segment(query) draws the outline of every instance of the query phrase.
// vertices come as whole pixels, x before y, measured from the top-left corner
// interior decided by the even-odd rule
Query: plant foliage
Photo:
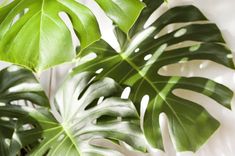
[[[50,105],[48,99],[40,85],[34,76],[29,70],[16,66],[11,66],[0,71],[0,155],[13,155],[28,154],[38,156],[47,155],[52,156],[63,155],[118,156],[123,154],[116,150],[108,147],[96,144],[97,139],[104,139],[118,144],[122,141],[133,149],[146,152],[145,137],[152,147],[164,150],[162,135],[159,122],[160,113],[165,113],[168,119],[170,136],[176,149],[180,151],[197,150],[216,130],[219,126],[219,122],[212,116],[199,104],[176,94],[175,91],[179,89],[196,92],[211,98],[229,110],[233,93],[228,87],[207,78],[191,76],[190,77],[173,75],[167,76],[160,73],[162,68],[172,64],[189,62],[195,60],[209,60],[229,68],[234,69],[231,52],[227,47],[219,29],[215,24],[209,22],[205,16],[195,7],[190,5],[171,8],[166,11],[155,20],[150,22],[153,13],[164,5],[164,0],[94,0],[114,23],[116,38],[120,46],[120,51],[115,50],[105,41],[101,39],[98,24],[95,17],[87,7],[75,0],[15,0],[0,9],[0,60],[17,64],[38,72],[59,64],[73,60],[75,57],[79,58],[77,66],[69,75],[55,96],[55,102]],[[139,114],[143,99],[148,99],[147,108],[144,113],[143,126],[144,136],[140,127]],[[132,88],[129,97],[132,101],[120,98],[122,91],[121,86]],[[71,31],[75,33],[80,42],[80,48],[77,53],[73,44]],[[96,58],[88,58],[94,52]],[[173,31],[166,31],[170,27],[174,27]]]
[[[113,155],[122,156],[120,152],[92,143],[97,139],[103,139],[110,140],[116,143],[122,141],[128,144],[135,149],[142,151],[147,151],[144,143],[139,124],[139,116],[132,102],[124,99],[118,98],[122,90],[119,85],[109,78],[105,78],[100,80],[93,80],[94,74],[87,72],[78,74],[74,72],[70,74],[55,96],[55,105],[57,111],[50,109],[47,98],[35,78],[30,71],[14,66],[1,71],[0,75],[1,85],[0,126],[0,155],[16,155],[22,148],[26,149],[27,153],[31,155],[38,156],[46,155],[50,156],[65,155],[72,155],[77,156],[82,155],[99,155],[106,156]],[[27,105],[19,105],[20,100],[26,100],[36,104],[34,108]],[[104,100],[98,100],[101,96]]]
[[[68,25],[68,21],[64,22],[66,17],[70,20],[72,29],[73,29],[80,41],[81,50],[85,48],[94,42],[100,39],[100,33],[97,21],[91,11],[85,6],[74,0],[15,0],[4,7],[0,8],[0,60],[1,60],[18,64],[38,72],[59,64],[70,61],[75,58],[76,52],[72,40],[71,31]],[[144,6],[140,1],[136,0],[129,1],[127,0],[122,0],[122,2],[116,1],[101,1],[97,0],[98,4],[100,4],[109,17],[111,17],[124,31],[128,31]],[[132,10],[129,15],[127,8]]]
[[[194,102],[178,96],[173,92],[177,89],[182,89],[197,92],[213,99],[225,107],[229,108],[233,94],[231,90],[221,84],[209,79],[201,77],[167,76],[158,73],[161,68],[171,64],[187,62],[194,60],[209,60],[225,66],[234,69],[231,51],[226,47],[225,42],[218,27],[214,24],[209,22],[201,12],[195,6],[180,6],[172,8],[163,13],[159,18],[147,26],[146,22],[155,10],[162,6],[163,0],[156,1],[154,0],[143,0],[147,7],[143,11],[127,35],[117,27],[115,29],[116,36],[121,48],[120,52],[116,51],[103,40],[98,41],[83,51],[80,55],[81,59],[94,52],[97,57],[85,63],[79,65],[76,69],[77,72],[88,71],[103,71],[97,76],[100,78],[109,76],[122,85],[131,87],[130,99],[132,100],[138,110],[140,110],[140,105],[143,97],[149,97],[149,102],[145,113],[143,126],[145,136],[150,144],[155,148],[164,150],[162,136],[159,123],[159,115],[164,112],[168,119],[170,135],[174,145],[178,151],[184,151],[189,150],[194,151],[198,149],[215,131],[219,127],[219,123],[201,106]],[[163,31],[164,29],[173,24],[178,24],[178,28],[170,32]]]
[[[21,139],[23,138],[27,138],[30,133],[36,132],[34,137],[39,137],[41,134],[41,126],[39,121],[46,126],[48,118],[51,118],[48,111],[49,107],[49,102],[43,90],[38,82],[35,78],[32,73],[25,69],[15,66],[11,66],[7,68],[0,71],[0,155],[5,156],[12,156],[16,155],[22,147],[22,146],[27,145],[29,141],[33,140],[35,138]],[[31,104],[29,102],[33,103],[36,108],[30,107]],[[26,103],[27,105],[23,104]]]

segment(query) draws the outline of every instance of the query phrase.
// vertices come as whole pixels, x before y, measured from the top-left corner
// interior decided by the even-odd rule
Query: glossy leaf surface
[[[32,155],[42,155],[46,153],[49,155],[93,155],[122,155],[122,154],[114,150],[102,147],[92,144],[92,140],[99,139],[110,139],[118,141],[123,141],[135,148],[139,150],[145,150],[141,136],[141,132],[138,123],[138,115],[133,104],[127,100],[123,100],[117,97],[109,97],[112,95],[116,94],[120,91],[120,87],[110,78],[105,78],[99,81],[91,80],[96,75],[89,73],[82,73],[80,74],[72,73],[57,93],[55,99],[55,103],[59,112],[61,120],[60,123],[51,121],[50,126],[52,127],[43,129],[43,138],[39,146],[32,151]],[[103,121],[98,119],[105,116],[109,116],[112,120]],[[126,120],[118,119],[117,117],[125,119],[130,117],[133,123]],[[97,101],[100,97],[104,97],[103,101],[100,101],[97,106]]]
[[[70,155],[91,155],[110,156],[108,155],[122,156],[123,154],[113,149],[97,144],[92,143],[94,140],[101,139],[110,140],[118,144],[121,141],[126,143],[134,149],[145,152],[146,150],[144,138],[139,125],[139,116],[132,102],[124,99],[118,98],[122,91],[119,85],[109,78],[105,78],[101,80],[93,79],[96,74],[86,72],[78,74],[75,72],[71,73],[57,93],[55,97],[55,104],[56,110],[49,109],[47,98],[32,74],[27,70],[13,66],[0,72],[1,87],[0,124],[0,141],[1,155],[15,155],[24,149],[28,154],[36,156],[49,155],[47,156]],[[37,104],[34,108],[27,105],[18,105],[21,100],[27,100]]]
[[[37,122],[39,121],[46,122],[43,114],[48,113],[49,107],[49,102],[43,90],[38,82],[34,76],[31,72],[25,69],[16,66],[12,66],[0,71],[0,150],[0,155],[8,155],[6,156],[16,155],[22,147],[22,145],[28,145],[22,142],[21,138],[26,136],[34,131],[40,131],[42,126]],[[34,104],[37,108],[37,109],[30,107],[30,102]],[[34,135],[39,137],[42,133],[38,133]],[[36,117],[38,121],[37,121],[34,118]],[[24,105],[25,102],[28,105]],[[23,100],[23,105],[21,104]],[[28,140],[24,140],[27,142]]]
[[[72,23],[73,28],[80,40],[82,49],[86,47],[90,44],[99,39],[100,35],[98,25],[94,16],[88,8],[73,0],[57,0],[53,1],[47,0],[15,0],[8,5],[0,9],[0,59],[6,61],[22,65],[35,71],[41,71],[55,65],[72,60],[75,56],[75,49],[73,45],[70,30],[62,19],[61,13],[66,13],[69,17]]]
[[[23,66],[37,72],[41,71],[62,63],[72,61],[75,57],[76,54],[72,39],[71,30],[74,31],[80,42],[80,50],[82,50],[94,42],[100,39],[100,33],[97,21],[91,11],[85,6],[74,0],[14,0],[14,1],[0,9],[0,60],[9,62]],[[121,3],[118,1],[97,1],[102,7],[109,17],[123,30],[128,31],[135,21],[143,7],[143,4],[137,0],[132,1],[124,1]],[[127,16],[127,12],[130,12],[127,19],[122,17]]]
[[[159,123],[159,115],[164,112],[168,119],[171,138],[175,147],[178,151],[197,150],[215,131],[219,127],[219,123],[200,105],[192,101],[187,100],[174,94],[175,89],[181,89],[188,90],[200,93],[213,99],[225,107],[230,108],[231,100],[233,96],[233,92],[229,89],[221,84],[209,79],[201,77],[167,76],[158,73],[161,68],[171,64],[187,62],[194,60],[209,60],[225,66],[234,69],[231,52],[226,46],[220,31],[215,24],[209,23],[203,14],[195,6],[181,6],[170,9],[164,13],[155,21],[146,27],[145,23],[153,12],[160,7],[163,1],[148,0],[144,0],[147,7],[144,9],[139,18],[132,28],[129,35],[132,38],[127,40],[126,36],[120,29],[116,28],[116,35],[122,49],[120,53],[117,52],[104,41],[98,41],[82,53],[81,57],[86,56],[91,53],[95,53],[97,57],[85,63],[78,66],[76,72],[89,71],[102,71],[98,77],[111,77],[121,85],[131,87],[130,99],[133,101],[137,109],[140,110],[140,105],[143,97],[148,96],[149,102],[145,113],[143,126],[145,135],[148,141],[153,147],[164,150],[162,136]],[[176,23],[180,24],[171,32],[163,31],[165,27]]]

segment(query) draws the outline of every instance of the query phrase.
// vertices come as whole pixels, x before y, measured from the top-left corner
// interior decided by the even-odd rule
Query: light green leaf
[[[72,43],[72,39],[70,31],[60,16],[63,13],[67,14],[72,24],[72,26],[80,41],[82,50],[100,38],[100,34],[97,22],[94,16],[88,8],[73,0],[31,0],[15,0],[8,5],[0,9],[0,60],[10,62],[24,66],[35,71],[41,71],[62,63],[70,61],[74,58],[76,54],[74,45]]]
[[[225,107],[230,108],[231,100],[233,96],[233,92],[223,85],[211,80],[200,77],[166,76],[159,74],[159,70],[163,67],[172,64],[186,62],[193,60],[209,60],[225,66],[234,69],[231,51],[226,47],[220,31],[215,24],[209,23],[202,13],[195,6],[181,6],[170,9],[164,13],[154,22],[148,26],[144,27],[145,23],[149,17],[164,1],[145,0],[147,7],[142,11],[141,15],[130,31],[129,36],[131,36],[130,40],[125,39],[125,36],[116,29],[116,32],[122,51],[118,53],[104,41],[98,41],[90,47],[83,51],[80,57],[86,56],[91,53],[95,53],[98,57],[80,65],[75,69],[77,72],[88,71],[97,71],[102,69],[102,72],[97,76],[100,78],[108,76],[112,78],[121,85],[131,87],[130,99],[132,100],[138,110],[140,110],[140,104],[144,96],[149,96],[149,102],[144,117],[144,122],[143,124],[145,136],[150,144],[155,148],[164,150],[162,136],[159,123],[159,117],[160,113],[165,113],[168,119],[171,138],[175,147],[179,151],[196,151],[215,131],[219,127],[219,123],[201,106],[191,101],[185,99],[174,94],[173,91],[177,89],[185,89],[203,94],[213,99]],[[180,27],[171,32],[167,32],[161,31],[167,26],[176,23],[180,23]]]
[[[128,33],[128,32],[134,23],[137,19],[145,5],[141,2],[138,0],[95,0],[105,12],[114,22],[116,24],[120,27],[120,29],[126,33]]]
[[[15,95],[5,98],[4,93],[1,93],[1,101],[3,102],[0,106],[0,139],[1,155],[15,155],[21,148],[28,149],[27,153],[31,155],[38,156],[46,155],[50,156],[67,155],[76,156],[95,155],[108,156],[112,155],[117,156],[122,156],[123,154],[113,149],[92,143],[95,139],[100,139],[110,140],[116,143],[120,141],[127,143],[134,149],[146,152],[144,138],[139,125],[139,116],[132,102],[118,97],[122,91],[119,85],[109,78],[105,78],[101,80],[94,79],[95,74],[88,72],[78,74],[75,72],[71,73],[57,93],[55,97],[55,105],[56,110],[50,110],[46,107],[48,103],[47,99],[41,92],[35,84],[33,76],[29,71],[22,69],[16,72],[14,68],[10,73],[12,67],[2,71],[0,74],[1,81],[9,81],[9,83],[3,82],[7,87],[3,87],[2,90],[7,93],[9,92]],[[37,103],[42,106],[33,107],[21,106],[16,106],[10,101],[24,99]],[[24,73],[29,74],[27,78]],[[103,101],[99,100],[103,96]],[[10,122],[6,121],[8,118]]]

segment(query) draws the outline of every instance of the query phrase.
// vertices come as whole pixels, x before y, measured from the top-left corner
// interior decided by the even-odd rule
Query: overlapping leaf
[[[15,155],[22,147],[22,145],[28,145],[21,142],[21,137],[25,137],[29,133],[32,131],[40,131],[41,127],[38,121],[46,122],[46,118],[44,118],[44,114],[47,113],[49,106],[49,102],[47,98],[40,85],[31,72],[16,66],[12,66],[5,69],[0,72],[0,155],[8,156]],[[31,107],[26,105],[22,105],[22,100],[30,105],[29,101],[30,102],[37,106],[37,110]],[[37,136],[40,137],[41,133],[37,133]],[[37,117],[38,122],[33,118]]]
[[[119,96],[122,90],[119,85],[109,78],[105,78],[99,81],[92,78],[96,75],[86,72],[80,74],[72,73],[57,93],[55,98],[55,102],[58,112],[49,110],[48,101],[40,86],[32,74],[32,73],[26,70],[14,66],[3,70],[0,74],[1,85],[0,92],[1,96],[0,115],[0,155],[16,155],[20,149],[24,148],[21,152],[37,156],[47,155],[51,156],[66,155],[97,155],[104,156],[115,155],[122,156],[120,152],[92,143],[97,139],[103,139],[110,140],[114,142],[122,141],[128,144],[135,149],[142,151],[146,151],[144,140],[143,142],[144,137],[141,132],[139,124],[139,119],[138,114],[132,102],[116,97],[110,97],[113,95]],[[21,105],[19,100],[26,100],[34,103],[36,107]],[[103,101],[99,100],[103,96]]]
[[[89,9],[73,0],[68,0],[64,1],[60,0],[53,1],[47,0],[14,0],[12,3],[0,9],[0,56],[1,60],[12,62],[18,64],[20,64],[36,71],[40,71],[61,63],[72,60],[75,56],[75,51],[72,42],[71,34],[68,28],[59,15],[61,12],[65,12],[70,17],[75,31],[80,40],[82,49],[86,47],[90,44],[99,39],[100,35],[98,25],[94,16]]]
[[[10,62],[24,66],[35,71],[41,71],[62,63],[70,61],[76,56],[75,45],[73,45],[70,29],[68,28],[69,22],[64,23],[64,19],[67,15],[72,24],[72,28],[75,32],[80,41],[81,50],[85,48],[95,41],[99,40],[100,36],[99,28],[95,17],[87,7],[74,0],[15,0],[4,7],[0,8],[0,60]],[[124,30],[128,30],[134,22],[144,5],[138,0],[130,1],[123,1],[124,6],[118,2],[114,1],[98,1],[110,17]],[[133,13],[127,18],[121,18],[129,12]],[[120,11],[116,9],[120,7]]]
[[[145,148],[138,121],[138,115],[133,104],[130,101],[121,99],[116,97],[109,97],[116,94],[117,94],[121,91],[119,86],[111,78],[105,78],[99,81],[91,80],[95,75],[87,72],[75,75],[76,73],[71,74],[57,93],[55,98],[55,102],[61,117],[61,122],[59,127],[55,127],[51,129],[44,129],[43,139],[39,146],[33,151],[32,155],[42,155],[46,153],[49,155],[100,155],[104,156],[115,155],[122,155],[122,154],[114,150],[101,147],[92,144],[92,140],[99,139],[109,139],[119,141],[123,141],[132,146],[133,148],[144,151]],[[108,116],[113,120],[101,120],[101,119]],[[100,97],[104,97],[103,101],[98,100]],[[134,121],[132,122],[128,121],[128,118]],[[97,101],[100,103],[97,105]],[[123,119],[118,119],[117,117],[121,118]]]
[[[94,59],[78,66],[76,72],[87,71],[94,71],[101,72],[98,77],[110,77],[116,80],[120,84],[131,87],[130,99],[135,103],[137,109],[140,109],[140,104],[142,99],[145,95],[149,97],[149,102],[144,117],[144,132],[147,139],[152,146],[159,149],[164,149],[163,144],[162,136],[159,123],[159,117],[160,113],[165,113],[168,117],[171,138],[175,146],[178,151],[184,151],[188,150],[195,151],[208,139],[219,126],[219,123],[201,106],[193,102],[177,96],[172,92],[176,89],[185,89],[203,94],[213,99],[225,107],[230,108],[230,104],[233,94],[231,90],[215,81],[200,77],[164,76],[159,74],[159,70],[166,65],[194,60],[210,60],[230,68],[234,68],[231,51],[227,48],[220,32],[216,25],[208,22],[202,13],[195,6],[181,6],[170,9],[164,13],[154,22],[148,26],[144,26],[150,16],[164,1],[144,0],[147,6],[143,11],[128,35],[132,38],[127,39],[125,34],[119,29],[116,29],[117,39],[121,46],[122,52],[118,53],[104,41],[99,41],[88,48],[80,55],[82,57],[94,52],[98,56]],[[181,27],[168,33],[163,33],[163,28],[173,23],[180,23]],[[184,43],[182,48],[178,43]]]
[[[142,3],[138,0],[97,0],[96,1],[106,13],[114,22],[114,23],[118,25],[120,29],[124,31],[125,33],[129,33],[128,32],[137,19],[141,11],[144,7],[144,4]]]

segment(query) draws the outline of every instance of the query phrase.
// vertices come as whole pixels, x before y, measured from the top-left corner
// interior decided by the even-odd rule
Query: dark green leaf
[[[27,133],[31,131],[30,129],[32,128],[35,130],[41,130],[40,124],[33,118],[37,116],[37,120],[44,120],[46,123],[46,118],[43,117],[47,111],[49,107],[49,102],[45,94],[37,80],[35,78],[33,74],[29,71],[16,66],[12,66],[0,71],[0,150],[0,155],[14,155],[20,150],[22,146],[21,137],[27,135]],[[35,105],[37,105],[37,109],[24,105],[26,102],[28,105],[29,101]],[[37,137],[41,135],[41,133],[37,133]],[[44,109],[40,109],[42,105]]]
[[[198,149],[215,131],[219,127],[219,123],[201,106],[191,101],[175,95],[173,91],[177,89],[184,89],[197,92],[205,95],[213,99],[225,107],[230,108],[231,100],[233,96],[233,92],[223,85],[211,80],[200,77],[166,76],[159,74],[159,70],[163,67],[172,64],[186,62],[193,60],[209,60],[225,66],[234,69],[231,51],[226,47],[222,36],[216,25],[209,23],[202,13],[195,6],[181,6],[170,9],[164,13],[154,22],[148,26],[143,27],[148,18],[164,1],[144,0],[147,6],[143,11],[131,30],[129,36],[133,37],[130,40],[126,40],[124,35],[120,33],[116,33],[122,50],[119,54],[104,41],[99,41],[88,48],[79,56],[83,57],[91,53],[96,53],[97,57],[94,59],[78,66],[75,70],[78,72],[87,71],[95,71],[102,70],[98,77],[100,78],[106,76],[113,78],[120,84],[124,86],[131,86],[131,91],[130,98],[139,110],[142,99],[145,95],[149,95],[149,102],[144,117],[144,133],[149,143],[154,147],[163,150],[163,142],[159,124],[159,117],[160,113],[164,113],[168,116],[171,138],[177,151],[184,151],[189,150],[194,151]],[[173,31],[164,33],[163,28],[171,24],[175,24],[180,22],[180,27]]]

